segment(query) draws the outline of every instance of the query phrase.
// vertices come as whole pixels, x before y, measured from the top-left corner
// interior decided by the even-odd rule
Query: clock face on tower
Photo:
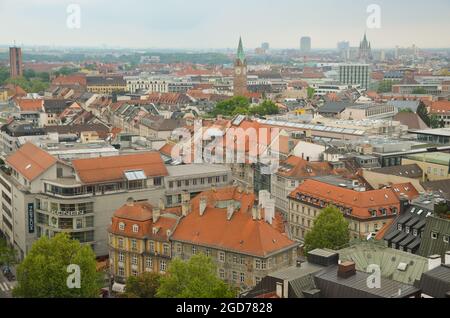
[[[235,73],[238,75],[240,75],[242,71],[241,70],[240,68],[236,68]]]

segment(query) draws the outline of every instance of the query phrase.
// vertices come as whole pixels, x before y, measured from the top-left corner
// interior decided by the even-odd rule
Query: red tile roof
[[[128,203],[117,210],[114,214],[111,225],[109,228],[109,232],[121,236],[144,239],[145,238],[150,238],[163,241],[167,241],[169,238],[168,234],[172,234],[178,221],[179,217],[167,210],[160,211],[160,217],[153,223],[153,218],[154,208],[147,201],[142,203]],[[133,231],[133,225],[138,225],[138,232]],[[120,230],[119,224],[122,223],[125,225],[124,230]],[[158,232],[153,232],[155,227]],[[170,233],[166,233],[169,229]]]
[[[239,253],[248,254],[261,257],[265,257],[273,253],[281,251],[290,248],[294,248],[297,244],[279,231],[276,222],[272,225],[262,220],[253,220],[252,213],[252,208],[255,202],[255,196],[253,193],[239,192],[238,188],[234,187],[227,188],[208,191],[199,195],[191,201],[191,212],[181,220],[172,237],[172,240],[186,242],[192,244],[233,251]],[[230,220],[227,219],[227,208],[218,208],[215,204],[219,201],[230,201],[232,200],[240,202],[240,209],[234,213]],[[203,216],[199,214],[200,197],[207,197],[207,206]]]
[[[32,181],[41,175],[57,162],[57,159],[52,156],[40,148],[31,143],[27,143],[24,145],[14,153],[6,158],[6,162],[15,170],[25,177],[28,181]]]
[[[139,170],[143,170],[147,177],[167,176],[168,172],[158,151],[138,154],[86,159],[73,160],[72,163],[80,180],[85,183],[94,183],[125,180],[124,173],[128,171]]]
[[[23,111],[43,111],[44,100],[42,99],[28,99],[18,98],[17,100],[16,98],[16,103],[20,110]]]
[[[303,195],[322,200],[327,204],[338,205],[353,209],[351,216],[361,219],[368,219],[373,217],[370,212],[371,208],[377,211],[377,217],[383,217],[379,209],[384,208],[388,210],[392,207],[397,208],[397,211],[400,211],[400,201],[392,188],[361,192],[329,184],[315,180],[308,179],[289,195],[292,198],[297,199],[297,195]]]
[[[434,101],[436,102],[432,102],[430,108],[430,113],[438,115],[441,114],[446,113],[450,113],[450,101]]]

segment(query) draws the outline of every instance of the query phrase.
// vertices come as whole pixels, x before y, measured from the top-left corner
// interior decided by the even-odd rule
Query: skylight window
[[[139,170],[135,171],[131,171],[125,172],[125,176],[128,181],[145,180],[148,178],[146,176],[144,172],[145,171]]]

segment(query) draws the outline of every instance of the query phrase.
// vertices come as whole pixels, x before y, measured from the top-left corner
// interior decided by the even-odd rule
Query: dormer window
[[[438,238],[438,233],[434,232],[431,233],[431,237],[433,240],[437,240]]]
[[[133,226],[133,233],[138,233],[139,231],[139,226],[135,224]]]
[[[402,224],[398,224],[397,229],[400,231],[404,230],[403,229]]]
[[[119,229],[120,231],[124,231],[125,229],[125,223],[121,222],[119,224]]]
[[[377,211],[376,210],[372,210],[371,213],[371,215],[374,219],[377,215]]]

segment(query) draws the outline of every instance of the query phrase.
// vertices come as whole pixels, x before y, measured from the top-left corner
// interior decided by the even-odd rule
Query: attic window
[[[139,226],[135,224],[134,226],[133,224],[133,231],[134,233],[138,233],[139,229]]]
[[[125,223],[121,222],[120,224],[119,222],[119,229],[120,231],[124,231],[125,227]]]

